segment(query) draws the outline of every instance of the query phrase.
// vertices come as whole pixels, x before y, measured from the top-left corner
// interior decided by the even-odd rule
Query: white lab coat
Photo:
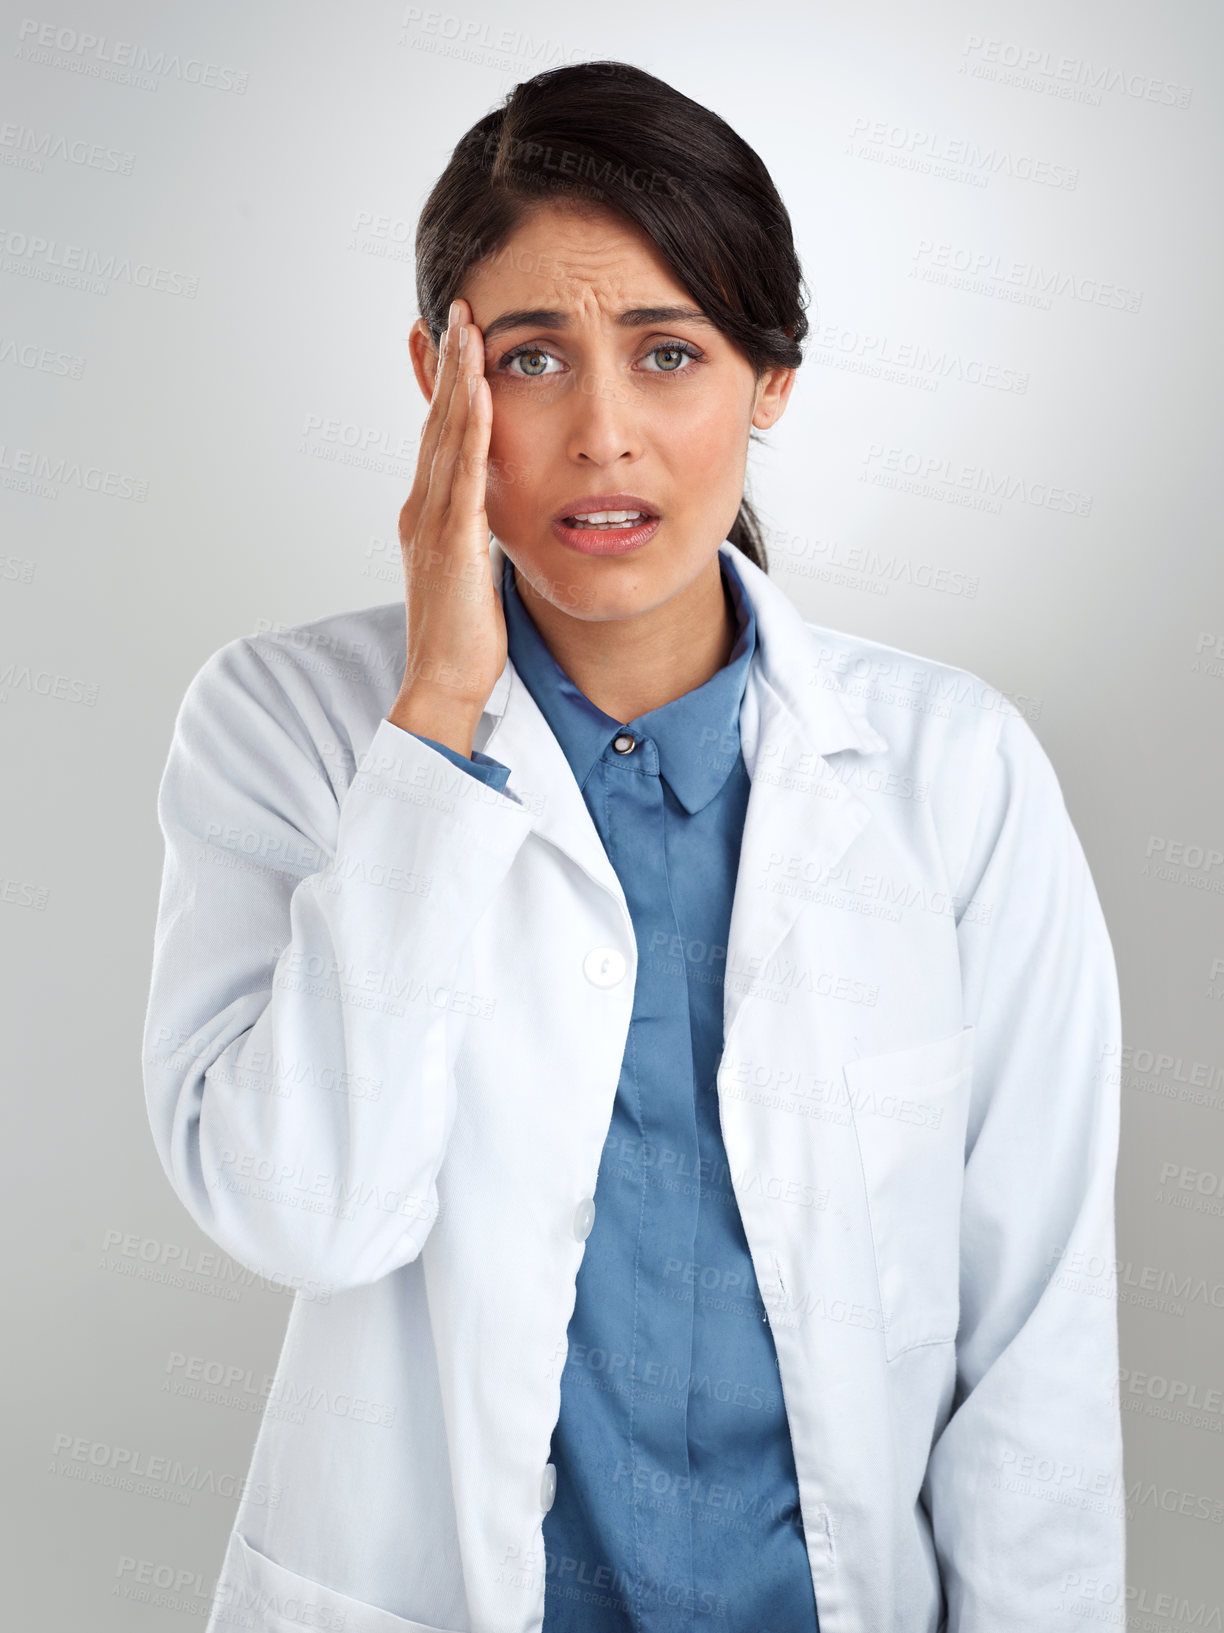
[[[158,805],[167,847],[145,1042],[147,1105],[169,1182],[202,1230],[243,1266],[298,1290],[207,1627],[290,1633],[536,1633],[544,1606],[543,1516],[576,1275],[631,1015],[637,952],[626,900],[559,745],[509,661],[489,698],[474,744],[511,768],[506,792],[490,790],[386,718],[404,672],[404,605],[396,602],[228,643],[201,666],[179,711]],[[729,1167],[776,1345],[822,1633],[1082,1633],[1077,1581],[1124,1582],[1124,1518],[1113,1267],[1120,1027],[1115,963],[1098,899],[1050,762],[1020,711],[971,673],[806,621],[779,586],[726,541],[756,611],[759,636],[742,709],[742,749],[752,782],[726,955],[725,1044],[717,1088]],[[608,1572],[570,1564],[581,1593],[610,1592]]]

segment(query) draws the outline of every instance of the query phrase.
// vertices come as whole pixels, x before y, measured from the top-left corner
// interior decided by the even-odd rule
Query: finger
[[[444,418],[448,402],[448,392],[452,386],[459,366],[459,334],[468,317],[467,303],[457,297],[451,304],[454,315],[443,331],[440,342],[439,359],[433,382],[429,417],[439,429]]]
[[[466,427],[466,383],[473,369],[483,372],[483,334],[472,324],[466,323],[471,307],[460,297],[452,304],[453,320],[441,336],[439,360],[434,375],[434,390],[419,450],[416,478],[410,499],[401,513],[401,539],[406,528],[411,532],[427,520],[431,528],[438,525],[449,504],[453,469]],[[464,355],[466,348],[472,348],[470,359]]]
[[[485,358],[483,332],[474,322],[469,315],[464,320],[467,331],[467,337],[465,355],[465,365],[469,373],[483,375],[485,368]]]
[[[453,326],[443,331],[439,345],[439,354],[433,382],[433,392],[423,429],[418,458],[418,472],[424,475],[426,488],[429,474],[440,438],[447,408],[449,404],[449,392],[457,371],[457,329]]]
[[[475,520],[484,514],[486,502],[486,487],[492,414],[489,386],[483,375],[473,372],[467,375],[469,400],[467,419],[452,481],[450,508],[452,514]]]
[[[456,348],[456,367],[448,388],[444,383],[443,391],[449,390],[449,401],[430,472],[429,486],[423,516],[432,522],[439,520],[449,505],[456,464],[467,426],[469,410],[466,381],[471,375],[466,353],[471,326],[461,325],[459,332],[459,344]]]
[[[400,514],[400,536],[402,544],[416,530],[426,512],[437,449],[441,440],[454,382],[458,375],[459,357],[458,337],[460,322],[467,303],[458,301],[454,305],[454,320],[443,329],[439,338],[437,360],[434,371],[430,404],[422,429],[412,489]]]
[[[398,528],[401,544],[406,546],[417,528],[427,500],[431,470],[442,423],[442,416],[439,406],[448,347],[448,331],[444,329],[438,343],[438,358],[433,377],[433,393],[427,415],[422,428],[412,486],[400,513]]]
[[[458,414],[452,431],[455,437],[454,460],[448,460],[448,464],[440,468],[439,472],[444,478],[445,470],[449,468],[453,483],[454,461],[461,457],[472,400],[470,381],[484,376],[484,355],[483,334],[475,324],[465,321],[459,327],[459,342],[457,348],[457,371],[451,387],[451,406]]]

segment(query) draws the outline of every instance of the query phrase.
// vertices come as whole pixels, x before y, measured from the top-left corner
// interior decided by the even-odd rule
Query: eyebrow
[[[698,308],[681,305],[631,308],[616,314],[614,321],[619,327],[634,328],[673,323],[696,323],[713,327],[712,320]],[[485,340],[504,331],[525,327],[564,330],[570,327],[570,316],[559,309],[534,308],[508,311],[493,319],[482,331]]]

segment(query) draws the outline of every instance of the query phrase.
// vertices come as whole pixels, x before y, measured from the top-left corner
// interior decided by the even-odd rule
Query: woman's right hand
[[[507,659],[507,633],[500,598],[492,578],[485,496],[492,413],[491,396],[484,374],[483,334],[472,322],[466,301],[452,302],[449,326],[443,335],[431,402],[423,430],[413,488],[398,518],[405,584],[407,648],[404,680],[388,719],[403,729],[441,741],[470,757],[476,725]]]

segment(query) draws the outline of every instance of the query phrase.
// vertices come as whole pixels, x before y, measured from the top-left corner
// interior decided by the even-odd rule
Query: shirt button
[[[636,741],[632,735],[627,733],[620,733],[613,740],[613,746],[617,753],[624,755],[631,753],[636,746]]]
[[[556,1485],[556,1472],[554,1464],[549,1463],[545,1465],[540,1487],[540,1502],[542,1511],[546,1513],[551,1509],[555,1497]]]
[[[626,969],[626,961],[622,953],[614,947],[598,947],[589,951],[584,960],[584,974],[591,983],[600,987],[612,987],[623,979]]]
[[[592,1229],[595,1217],[595,1206],[592,1198],[585,1198],[579,1204],[575,1211],[572,1222],[573,1234],[578,1241],[585,1241]]]

